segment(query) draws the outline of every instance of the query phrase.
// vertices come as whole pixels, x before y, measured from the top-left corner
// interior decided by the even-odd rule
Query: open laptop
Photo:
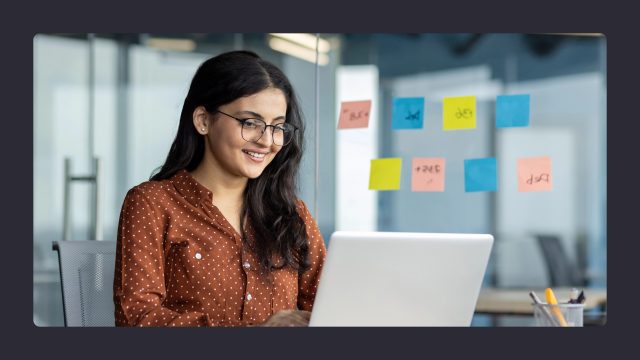
[[[327,255],[316,296],[309,326],[470,326],[493,242],[493,236],[488,234],[457,234],[382,232],[355,232],[337,231],[332,234],[328,247]]]

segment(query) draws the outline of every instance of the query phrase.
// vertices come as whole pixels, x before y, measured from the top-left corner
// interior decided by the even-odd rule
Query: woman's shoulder
[[[298,213],[305,223],[308,223],[311,219],[312,221],[313,217],[306,203],[301,199],[296,199],[295,204],[296,202],[296,209]]]
[[[138,184],[129,189],[126,196],[128,197],[133,196],[142,196],[148,198],[154,198],[166,195],[174,189],[173,186],[169,180],[149,180]]]
[[[295,201],[296,207],[299,212],[308,212],[308,209],[305,202],[302,199],[298,198]]]

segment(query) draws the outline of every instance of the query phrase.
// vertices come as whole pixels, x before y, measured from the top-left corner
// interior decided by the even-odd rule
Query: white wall
[[[337,106],[334,119],[334,128],[337,129],[340,103],[345,101],[372,100],[368,129],[364,128],[336,130],[336,217],[335,230],[377,230],[377,219],[378,213],[377,192],[369,189],[370,160],[378,158],[379,105],[378,88],[378,68],[372,65],[362,66],[339,66],[336,75],[336,102]]]

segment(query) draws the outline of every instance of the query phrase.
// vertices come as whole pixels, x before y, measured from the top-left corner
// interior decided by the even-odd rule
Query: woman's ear
[[[209,119],[209,114],[207,110],[203,106],[199,106],[194,109],[193,116],[193,123],[197,132],[202,135],[206,135],[208,133]]]

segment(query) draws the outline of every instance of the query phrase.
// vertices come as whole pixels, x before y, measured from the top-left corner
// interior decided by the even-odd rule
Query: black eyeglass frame
[[[293,136],[299,130],[298,127],[292,124],[288,123],[273,125],[269,125],[263,120],[256,118],[249,118],[241,119],[226,113],[219,110],[215,111],[238,121],[242,126],[241,135],[244,140],[248,142],[256,142],[260,140],[268,128],[271,127],[271,132],[272,144],[280,146],[285,146],[292,142]],[[262,122],[264,125],[264,130],[261,135],[257,139],[253,140],[249,140],[245,139],[243,135],[244,125],[249,120]],[[293,129],[293,134],[288,142],[281,145],[275,144],[274,132],[277,127],[282,125],[287,124],[287,126],[291,126]]]

